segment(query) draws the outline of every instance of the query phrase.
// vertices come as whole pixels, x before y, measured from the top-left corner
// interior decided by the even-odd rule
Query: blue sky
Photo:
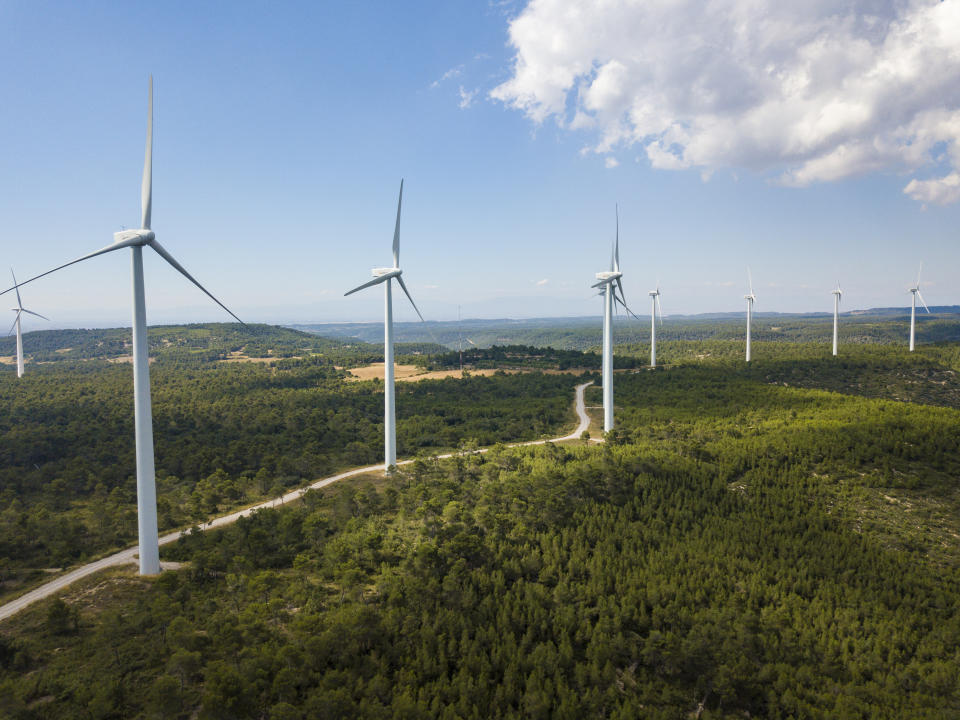
[[[219,298],[245,320],[271,322],[379,320],[383,294],[376,288],[343,299],[343,292],[367,280],[372,267],[388,265],[399,180],[406,178],[400,261],[412,293],[428,319],[455,320],[459,304],[465,317],[523,317],[600,314],[588,287],[609,258],[615,203],[620,204],[622,264],[628,303],[646,311],[646,293],[659,277],[666,314],[740,310],[750,263],[760,311],[829,311],[831,285],[840,278],[846,308],[904,305],[919,262],[925,262],[923,292],[929,304],[960,304],[960,207],[951,194],[956,139],[948,133],[959,106],[952,75],[938,63],[941,86],[903,102],[901,125],[883,125],[893,112],[874,95],[843,111],[858,118],[840,144],[820,121],[838,116],[830,87],[858,78],[856,67],[838,80],[814,71],[804,102],[818,120],[797,119],[787,140],[776,133],[788,123],[767,111],[745,114],[742,101],[717,109],[717,97],[757,98],[758,88],[703,75],[710,60],[650,81],[647,67],[682,67],[670,42],[639,58],[596,30],[598,47],[564,36],[569,1],[495,3],[447,1],[414,3],[98,3],[0,2],[0,132],[5,141],[0,168],[0,265],[13,266],[21,279],[110,243],[113,231],[138,224],[148,74],[155,77],[154,228],[161,243]],[[123,250],[62,271],[22,289],[26,306],[53,318],[50,327],[130,324],[129,252]],[[225,314],[153,254],[145,261],[149,323],[228,320]],[[591,20],[643,30],[646,16],[607,17],[586,2],[583,32],[592,39]],[[890,142],[907,128],[926,143],[921,159]],[[416,318],[405,302],[395,304],[398,321]],[[686,89],[713,98],[692,109]],[[544,82],[554,68],[573,68],[560,81]],[[653,123],[640,107],[663,108]],[[797,152],[796,137],[806,137],[822,132]],[[769,93],[780,102],[787,80]],[[769,62],[748,54],[744,66]],[[813,34],[822,18],[805,18]]]

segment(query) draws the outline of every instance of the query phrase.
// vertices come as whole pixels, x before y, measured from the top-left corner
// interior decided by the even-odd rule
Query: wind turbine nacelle
[[[114,233],[114,243],[126,243],[130,245],[145,245],[155,239],[155,233],[151,230],[125,230]]]
[[[655,297],[659,295],[660,294],[659,291],[654,290],[656,291],[649,291],[648,295],[652,297]]]
[[[622,277],[622,273],[613,271],[606,271],[604,272],[600,272],[595,275],[596,279],[601,281],[610,282]]]
[[[403,272],[398,268],[375,268],[371,270],[373,277],[386,279],[400,276]]]

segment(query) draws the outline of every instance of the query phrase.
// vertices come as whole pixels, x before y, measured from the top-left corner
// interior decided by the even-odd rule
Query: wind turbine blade
[[[236,315],[206,289],[155,240],[152,240],[149,244],[158,254],[202,291],[230,315],[240,323],[246,325]]]
[[[141,228],[150,230],[152,201],[152,135],[153,113],[153,81],[151,74],[149,84],[148,116],[147,135],[141,193],[141,203],[142,217]]]
[[[387,276],[383,276],[374,279],[350,290],[343,294],[347,296],[361,290],[386,281]]]
[[[396,278],[400,286],[406,295],[423,323],[425,321],[423,317],[416,305],[401,276],[397,275]]]
[[[916,283],[915,287],[919,289],[920,287],[920,281],[922,270],[922,261],[918,270],[918,274]]]
[[[624,300],[615,293],[614,294],[615,305],[619,303],[629,315],[635,319],[640,320],[640,319],[626,304]]]
[[[128,241],[123,241],[112,244],[106,247],[54,268],[31,278],[21,283],[18,283],[16,287],[22,286],[66,267],[83,261],[99,255],[103,254],[135,244],[140,238],[135,238]],[[0,295],[5,294],[16,288],[10,288],[1,292]]]
[[[625,304],[625,295],[623,290],[622,279],[618,277],[616,281],[620,292],[620,295],[624,302]]]
[[[467,337],[463,338],[469,343],[472,345],[476,346],[476,343],[469,338]]]
[[[619,272],[619,217],[618,206],[615,206],[616,212],[616,224],[615,239],[612,269],[617,272]]]
[[[24,312],[41,318],[45,320],[49,321],[50,319],[38,313],[25,309],[21,309],[20,312]]]
[[[17,302],[20,309],[22,309],[22,303],[21,298],[19,292],[18,286],[13,269],[11,267],[11,273],[16,291]]]
[[[17,320],[19,319],[20,315],[20,311],[18,310],[13,323],[9,331],[8,330],[8,335],[12,334],[15,328],[16,328]]]
[[[590,286],[592,288],[599,288],[605,285],[610,281],[607,280],[602,280]]]
[[[751,296],[753,296],[752,280],[752,276],[751,271],[749,266],[747,266],[748,278],[749,291]]]
[[[656,300],[660,326],[662,326],[663,321],[662,308],[660,300],[659,290],[655,298]]]
[[[928,314],[930,313],[930,311],[923,298],[918,288],[917,293],[917,295],[921,303]]]
[[[393,249],[394,268],[399,268],[399,243],[400,227],[403,184],[403,179],[401,179],[400,191],[399,195],[397,213],[395,226],[395,230],[392,249]]]

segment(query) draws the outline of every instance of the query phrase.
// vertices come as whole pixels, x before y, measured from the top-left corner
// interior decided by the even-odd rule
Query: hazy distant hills
[[[501,345],[551,346],[562,349],[583,349],[600,344],[602,325],[601,316],[589,316],[521,319],[465,319],[461,321],[394,322],[395,339],[406,342],[437,342],[452,349]],[[754,316],[754,337],[759,340],[804,341],[827,340],[831,331],[832,313],[791,313],[757,312]],[[909,315],[910,308],[856,309],[842,314],[841,335],[857,343],[894,343],[905,337],[902,325]],[[657,335],[663,340],[733,339],[743,335],[743,312],[667,316]],[[960,341],[960,305],[931,307],[932,314],[918,313],[919,336],[927,341]],[[383,340],[383,324],[374,323],[320,323],[291,325],[292,328],[333,338],[378,343]],[[643,342],[649,340],[649,317],[642,315],[637,320],[621,314],[615,321],[615,343]]]

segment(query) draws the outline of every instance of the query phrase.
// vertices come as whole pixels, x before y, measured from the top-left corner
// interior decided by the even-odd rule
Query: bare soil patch
[[[395,380],[404,382],[417,381],[428,379],[440,379],[448,377],[461,377],[461,370],[424,371],[421,367],[413,365],[401,365],[395,364],[394,369]],[[348,371],[350,375],[347,380],[353,381],[377,379],[384,380],[385,364],[381,362],[357,368],[353,368]],[[468,370],[469,375],[480,375],[487,376],[492,375],[498,370],[492,369],[484,369],[480,370]]]

